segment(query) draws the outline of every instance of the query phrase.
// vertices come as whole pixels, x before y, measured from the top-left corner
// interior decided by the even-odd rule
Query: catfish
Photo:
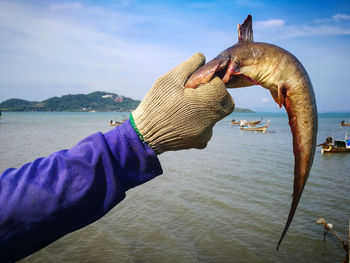
[[[290,211],[283,231],[277,246],[277,251],[289,228],[300,200],[304,188],[310,173],[314,157],[318,125],[317,107],[312,84],[310,79],[305,69],[298,59],[287,51],[277,46],[271,44],[253,41],[252,16],[248,16],[242,25],[238,24],[238,43],[220,53],[219,55],[193,73],[185,84],[185,88],[196,88],[203,84],[207,83],[214,77],[220,77],[225,84],[227,88],[233,88],[246,87],[254,85],[259,85],[269,90],[274,100],[280,107],[284,106],[287,112],[290,126],[293,137],[294,167],[294,180],[292,200]]]

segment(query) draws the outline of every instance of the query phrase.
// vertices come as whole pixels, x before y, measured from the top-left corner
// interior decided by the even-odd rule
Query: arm
[[[215,78],[210,82],[195,89],[185,89],[184,85],[189,76],[205,62],[204,55],[196,54],[158,79],[139,106],[132,114],[133,127],[129,121],[104,134],[97,133],[85,139],[71,149],[55,153],[46,158],[41,158],[18,169],[7,169],[0,177],[0,262],[20,259],[42,248],[68,233],[83,227],[99,219],[124,198],[127,190],[149,180],[163,172],[156,155],[168,151],[196,148],[204,149],[212,135],[212,129],[215,123],[232,112],[234,103],[224,84],[219,78]]]
[[[125,197],[125,192],[129,189],[145,182],[162,173],[161,167],[155,152],[147,144],[143,144],[128,121],[105,134],[97,133],[88,137],[69,150],[65,150],[54,153],[46,158],[40,158],[17,169],[8,169],[0,175],[0,261],[13,261],[26,256],[42,248],[68,233],[83,227],[97,220],[103,216]]]

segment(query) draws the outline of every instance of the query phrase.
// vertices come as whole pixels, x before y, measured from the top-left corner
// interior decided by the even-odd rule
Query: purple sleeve
[[[97,220],[103,216],[125,197],[125,192],[129,189],[148,181],[162,173],[162,169],[156,154],[148,145],[141,142],[128,120],[125,123],[104,134],[98,133],[91,135],[69,150],[63,150],[52,154],[46,158],[40,158],[17,169],[7,169],[0,176],[0,262],[10,262],[22,258],[42,248],[68,233],[83,227]]]

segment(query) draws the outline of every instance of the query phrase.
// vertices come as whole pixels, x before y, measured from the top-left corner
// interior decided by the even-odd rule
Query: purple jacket
[[[63,150],[52,154],[46,158],[40,158],[17,169],[12,168],[4,171],[0,176],[0,262],[11,262],[29,255],[53,242],[66,234],[81,228],[99,219],[125,198],[125,192],[129,189],[148,181],[162,173],[162,168],[154,151],[146,144],[141,141],[128,120],[125,123],[104,134],[96,133],[86,138],[69,150]]]

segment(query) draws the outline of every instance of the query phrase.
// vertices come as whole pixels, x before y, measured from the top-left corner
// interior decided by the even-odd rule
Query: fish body
[[[206,64],[193,74],[186,83],[185,88],[196,88],[201,84],[209,82],[213,77],[217,76],[221,77],[227,88],[235,88],[259,85],[269,90],[276,103],[278,103],[280,107],[284,106],[288,114],[289,122],[293,136],[293,147],[295,163],[294,168],[294,182],[292,203],[287,221],[277,247],[278,249],[290,225],[294,215],[310,172],[314,157],[318,123],[316,102],[312,84],[310,79],[305,69],[298,59],[286,50],[271,44],[258,42],[253,42],[252,19],[249,15],[242,25],[238,25],[238,43],[220,53],[216,58]]]

